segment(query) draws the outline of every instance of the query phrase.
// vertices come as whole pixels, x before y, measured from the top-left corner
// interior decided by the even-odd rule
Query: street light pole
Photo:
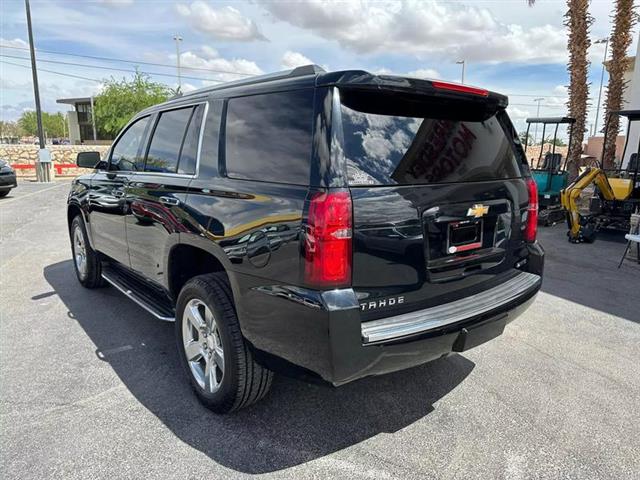
[[[537,107],[536,118],[539,118],[540,106],[541,102],[545,100],[544,98],[537,98],[532,101],[537,102]],[[537,138],[538,123],[535,124],[534,137],[534,145],[535,145]]]
[[[594,135],[597,134],[597,131],[599,112],[601,102],[601,98],[603,86],[603,82],[605,69],[605,65],[607,56],[609,38],[604,38],[606,39],[601,39],[594,42],[594,44],[600,44],[604,43],[605,45],[604,55],[601,73],[600,85],[597,106],[596,111],[595,122]]]
[[[42,122],[42,116],[39,92],[38,78],[37,73],[35,53],[32,28],[31,16],[29,0],[25,0],[26,15],[27,21],[28,34],[33,82],[36,113],[37,124],[39,143],[39,147],[41,151],[45,149],[45,145],[44,132]],[[39,182],[47,181],[47,176],[41,167],[42,167],[39,162],[36,166],[36,177]]]
[[[464,84],[465,78],[465,66],[466,64],[464,58],[463,60],[457,61],[456,64],[461,64],[462,66],[461,79],[461,83]]]
[[[179,34],[175,34],[173,38],[176,43],[176,52],[178,84],[178,91],[181,91],[181,71],[180,60],[180,43],[183,39]]]
[[[94,98],[92,95],[90,98],[91,116],[92,122],[93,138],[94,142],[97,141],[97,134],[95,117],[94,106]]]

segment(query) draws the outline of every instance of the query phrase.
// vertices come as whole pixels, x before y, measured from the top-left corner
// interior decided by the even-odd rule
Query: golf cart
[[[569,143],[566,158],[562,159],[562,153],[556,153],[556,143],[559,125],[568,124],[572,129],[576,119],[569,117],[537,117],[526,119],[527,127],[524,150],[526,155],[531,124],[543,124],[542,136],[543,140],[538,158],[537,165],[531,164],[531,173],[537,185],[539,209],[539,223],[546,226],[555,224],[565,218],[560,199],[560,193],[567,185],[568,179],[567,162],[571,148],[571,131],[569,131]],[[547,125],[555,125],[553,140],[543,158],[545,133]]]
[[[640,141],[634,153],[630,155],[628,163],[624,166],[624,161],[627,151],[632,122],[640,121],[640,110],[624,110],[611,113],[608,117],[605,127],[602,159],[599,167],[587,167],[576,180],[569,185],[561,194],[562,204],[567,213],[568,233],[569,241],[573,243],[588,242],[593,242],[597,231],[602,228],[611,228],[628,232],[630,228],[630,218],[632,213],[637,213],[640,209],[639,155],[640,147]],[[628,121],[626,136],[620,167],[612,169],[604,169],[604,148],[608,134],[617,135],[618,132],[609,132],[610,123],[613,115],[626,117]],[[590,199],[588,214],[584,215],[579,212],[578,200],[581,192],[592,183],[597,187]]]

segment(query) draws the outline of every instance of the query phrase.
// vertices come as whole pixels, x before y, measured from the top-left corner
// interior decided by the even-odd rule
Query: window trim
[[[318,88],[305,86],[306,87],[280,90],[270,90],[262,92],[224,97],[224,102],[221,114],[221,119],[219,137],[218,169],[221,177],[234,181],[249,182],[257,182],[267,184],[294,186],[302,187],[309,186],[312,181],[311,179],[314,159],[315,139],[315,126],[316,106],[315,102]],[[227,124],[228,105],[231,100],[274,94],[280,94],[301,91],[310,91],[312,99],[311,105],[312,111],[310,130],[311,134],[311,148],[309,152],[309,180],[304,183],[295,183],[280,181],[235,177],[228,174],[226,158]]]
[[[205,127],[207,119],[207,115],[209,110],[209,99],[205,99],[196,102],[178,105],[162,110],[158,109],[140,116],[141,117],[135,117],[131,120],[114,141],[114,145],[129,128],[134,123],[138,120],[147,117],[156,117],[153,121],[154,127],[161,113],[168,111],[195,106],[204,105],[204,108],[198,136],[198,143],[196,153],[196,166],[194,175],[165,172],[128,171],[121,171],[129,175],[148,175],[196,179],[199,175],[200,160]],[[146,156],[151,140],[151,136],[147,130],[144,138],[145,166],[146,164]],[[111,147],[109,155],[108,167],[111,163],[111,157],[113,149]]]

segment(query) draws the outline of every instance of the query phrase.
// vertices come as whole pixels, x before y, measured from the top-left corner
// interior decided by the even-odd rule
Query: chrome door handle
[[[113,196],[119,198],[124,197],[125,194],[124,191],[117,190],[113,192]]]
[[[180,203],[178,199],[171,197],[165,196],[161,196],[160,198],[160,202],[166,205],[170,205],[175,206],[179,204]]]

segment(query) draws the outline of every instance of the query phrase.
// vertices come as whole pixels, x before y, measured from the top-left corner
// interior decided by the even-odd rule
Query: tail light
[[[533,242],[536,240],[538,224],[538,194],[537,185],[533,178],[529,177],[526,181],[529,198],[527,210],[527,216],[524,234],[525,241],[529,242]]]
[[[304,276],[307,284],[318,287],[331,287],[346,286],[351,284],[352,259],[352,205],[350,193],[346,191],[314,193],[310,201],[305,242],[305,257]]]

